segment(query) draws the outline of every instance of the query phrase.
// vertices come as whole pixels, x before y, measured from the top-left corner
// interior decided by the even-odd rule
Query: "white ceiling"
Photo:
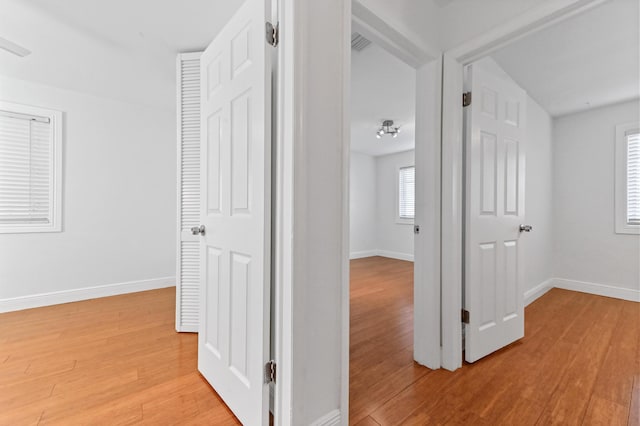
[[[198,0],[176,1],[140,0],[66,0],[62,1],[40,0],[21,0],[45,11],[49,15],[99,41],[128,50],[162,55],[205,48],[230,17],[244,1],[242,0]]]
[[[640,97],[640,65],[639,0],[611,0],[585,13],[510,44],[491,55],[501,67],[545,109],[553,116],[559,116]]]
[[[435,4],[439,7],[444,7],[457,0],[433,0]]]
[[[351,103],[351,150],[375,156],[410,150],[414,148],[415,122],[415,70],[375,44],[371,44],[361,52],[352,50]],[[395,138],[384,136],[380,140],[375,137],[376,131],[384,119],[392,119],[402,132]]]
[[[26,58],[20,58],[0,50],[0,74],[91,94],[174,109],[175,85],[175,54],[180,51],[200,50],[210,41],[243,0],[190,0],[186,1],[128,0],[64,0],[0,0],[0,35],[19,44],[34,52]],[[554,116],[637,97],[639,92],[640,52],[638,28],[639,0],[610,0],[591,11],[511,44],[491,56],[546,109]],[[377,155],[410,148],[413,140],[414,102],[412,91],[415,84],[413,70],[375,45],[353,56],[353,149]],[[375,128],[385,118],[395,119],[403,128],[403,134],[392,142],[374,139]],[[470,0],[433,0],[442,12],[472,4]]]
[[[175,100],[175,56],[177,52],[201,50],[209,43],[243,1],[239,0],[198,0],[176,1],[138,0],[68,0],[62,1],[40,0],[0,0],[0,35],[33,51],[28,57],[22,59],[0,50],[0,73],[7,76],[102,96],[157,106],[174,108]]]

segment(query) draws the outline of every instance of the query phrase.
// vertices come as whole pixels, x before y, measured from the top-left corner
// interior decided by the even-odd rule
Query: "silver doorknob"
[[[205,235],[205,226],[203,225],[198,226],[200,227],[196,226],[191,228],[191,231],[193,235]]]
[[[521,224],[519,227],[519,231],[522,232],[531,232],[532,230],[532,226],[530,225],[525,225]]]

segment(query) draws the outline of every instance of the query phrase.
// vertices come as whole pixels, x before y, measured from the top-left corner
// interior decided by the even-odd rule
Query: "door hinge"
[[[463,94],[462,101],[463,107],[467,107],[467,106],[471,105],[472,97],[472,92],[466,92],[464,93]]]
[[[265,364],[265,382],[268,383],[275,383],[276,379],[276,364],[274,360],[271,360]]]
[[[275,26],[270,22],[266,22],[266,39],[267,43],[276,48],[279,42],[279,24],[277,23],[276,22]]]
[[[468,310],[462,309],[461,312],[461,319],[462,323],[469,324],[470,322],[470,314]]]
[[[414,225],[414,234],[419,234],[420,232],[420,226],[418,225]]]

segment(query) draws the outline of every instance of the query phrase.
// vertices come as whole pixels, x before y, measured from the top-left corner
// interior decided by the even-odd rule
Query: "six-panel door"
[[[269,45],[265,42],[264,29],[268,8],[264,0],[247,0],[201,56],[201,127],[201,219],[206,231],[201,240],[201,306],[198,361],[199,370],[244,425],[264,425],[268,420],[268,386],[265,382],[263,368],[269,358],[270,248],[270,155],[271,117]]]
[[[525,119],[526,93],[503,74],[474,64],[467,69],[467,76],[473,96],[472,104],[466,110],[466,217],[465,240],[465,305],[470,314],[470,321],[465,328],[465,360],[472,362],[524,336],[524,300],[522,276],[523,268],[523,256],[519,227],[524,221],[525,155]]]

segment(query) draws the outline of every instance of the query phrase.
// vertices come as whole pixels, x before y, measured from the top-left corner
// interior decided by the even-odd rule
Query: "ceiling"
[[[175,103],[175,56],[177,52],[201,50],[210,42],[243,1],[239,0],[214,1],[206,0],[172,1],[137,0],[67,0],[63,1],[39,0],[0,0],[0,36],[19,44],[33,52],[23,59],[0,50],[0,73],[7,76],[111,98],[173,108]]]
[[[175,108],[175,53],[182,51],[194,51],[203,49],[241,4],[243,0],[191,0],[185,1],[129,0],[67,0],[54,2],[50,0],[0,0],[0,36],[16,42],[33,52],[23,59],[0,50],[0,73],[6,76],[110,98],[168,108]],[[639,96],[640,52],[638,28],[639,0],[610,0],[590,11],[513,43],[491,55],[497,63],[552,115],[557,116]],[[353,53],[353,149],[377,155],[411,148],[413,142],[414,101],[412,93],[415,83],[413,70],[378,47],[373,45],[363,51]],[[385,118],[393,119],[402,126],[404,133],[392,142],[374,139],[375,128]],[[466,0],[433,0],[443,12],[477,3]]]
[[[371,44],[360,52],[352,50],[351,103],[351,150],[375,156],[410,150],[414,148],[415,124],[415,70],[375,44]],[[396,139],[386,135],[377,140],[375,134],[384,119],[394,120],[396,126],[400,126],[401,132]]]
[[[611,0],[589,11],[515,42],[492,54],[492,58],[534,99],[554,117],[640,97],[640,65],[639,0]]]
[[[173,54],[184,51],[200,50],[206,47],[225,23],[244,1],[242,0],[227,0],[223,1],[201,0],[175,1],[141,0],[111,0],[107,1],[87,0],[68,0],[62,1],[40,0],[21,0],[40,9],[56,19],[101,42],[127,50],[149,54],[156,54],[160,58],[168,53]]]

